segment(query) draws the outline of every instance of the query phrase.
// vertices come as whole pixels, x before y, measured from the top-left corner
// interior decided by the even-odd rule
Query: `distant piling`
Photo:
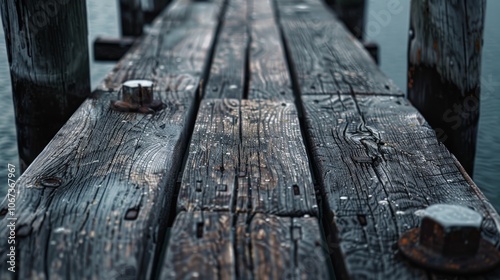
[[[341,21],[345,24],[348,29],[354,36],[360,40],[364,39],[363,38],[365,24],[366,4],[366,0],[325,0],[334,10],[338,16]]]
[[[153,21],[164,9],[168,4],[171,0],[148,0],[149,11],[144,11],[144,20],[149,23]]]
[[[70,0],[28,1],[4,0],[0,5],[9,61],[16,120],[19,153],[22,170],[31,163],[84,100],[90,93],[90,79],[87,29],[86,4],[84,0]]]
[[[481,58],[486,0],[436,1],[411,0],[411,10],[408,53],[408,97],[436,131],[437,136],[458,159],[470,175],[473,173],[477,131],[479,118]]]
[[[120,10],[121,24],[121,28],[122,36],[126,36],[137,37],[142,35],[144,22],[143,13],[141,4],[141,0],[119,0]]]

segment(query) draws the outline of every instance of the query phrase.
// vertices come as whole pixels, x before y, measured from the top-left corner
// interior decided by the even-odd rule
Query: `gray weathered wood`
[[[237,279],[237,269],[235,265],[235,247],[234,242],[236,238],[233,229],[233,219],[231,213],[215,212],[208,212],[196,211],[194,212],[182,212],[177,215],[171,231],[167,251],[161,267],[160,279],[191,279],[195,278],[204,279]]]
[[[282,40],[276,20],[274,11],[270,0],[251,0],[250,17],[251,47],[249,57],[249,87],[248,98],[254,99],[288,100],[293,102],[294,96],[290,75],[287,64]]]
[[[155,81],[155,89],[162,91],[177,91],[181,88],[195,88],[200,77],[200,72],[208,65],[209,51],[215,40],[213,31],[217,26],[222,9],[224,0],[202,1],[179,1],[172,3],[169,7],[154,24],[149,33],[139,44],[135,45],[115,67],[98,89],[105,90],[119,90],[122,81],[133,79],[148,79]],[[190,33],[189,40],[185,35]]]
[[[269,0],[254,0],[250,1],[232,0],[229,4],[215,54],[207,86],[206,98],[239,98],[283,100],[293,100],[294,98],[291,88],[291,82],[280,35],[276,22],[275,16]]]
[[[181,185],[177,204],[178,210],[228,210],[235,206],[237,212],[259,212],[293,216],[317,213],[317,202],[308,163],[305,147],[302,140],[297,113],[294,104],[259,100],[250,100],[217,99],[202,101],[189,149],[189,153]]]
[[[193,212],[181,212],[177,217],[173,227],[167,253],[162,267],[160,279],[182,279],[198,277],[204,279],[329,279],[328,261],[322,243],[317,219],[312,217],[297,218],[281,217],[262,214],[248,215],[244,214],[238,215],[222,212],[214,212],[197,211]]]
[[[0,4],[9,61],[17,131],[18,147],[21,166],[23,170],[30,164],[90,93],[90,75],[87,36],[87,22],[85,1],[68,1],[64,0],[50,1],[23,1],[5,0]]]
[[[45,278],[66,279],[76,278],[83,279],[150,278],[155,271],[172,205],[176,179],[181,167],[190,128],[194,121],[198,89],[208,68],[208,63],[189,64],[201,57],[207,57],[211,49],[210,45],[216,33],[217,19],[213,18],[212,29],[206,29],[205,46],[195,52],[182,52],[177,44],[158,44],[158,60],[164,60],[165,56],[173,56],[177,59],[163,65],[168,69],[171,64],[193,65],[192,72],[197,74],[194,85],[180,85],[173,90],[155,91],[155,98],[162,100],[166,107],[152,115],[119,112],[110,109],[110,100],[118,98],[118,93],[97,91],[91,99],[87,99],[36,160],[18,180],[16,198],[18,275],[19,279]],[[197,32],[185,32],[183,38],[163,26],[155,29],[162,32],[164,41],[180,42],[184,45],[196,45],[199,41]],[[184,30],[197,29],[196,24],[188,21],[177,25]],[[7,236],[7,220],[2,218],[0,232],[1,236]],[[122,60],[123,72],[131,72],[135,65]],[[204,2],[203,7],[220,6],[215,2]],[[148,45],[138,45],[137,49],[149,52]],[[0,207],[0,213],[5,214],[6,205],[5,201]],[[6,243],[1,242],[0,252],[6,252]],[[179,71],[171,74],[174,79],[184,74]],[[7,254],[1,254],[0,261],[4,265]],[[169,12],[175,14],[178,7],[174,5]],[[121,82],[118,77],[109,76],[116,82]],[[133,54],[140,57],[142,53],[138,51]],[[151,38],[146,38],[144,42],[150,42]]]
[[[23,279],[48,277],[93,278],[116,278],[127,269],[129,276],[150,275],[158,238],[162,231],[160,225],[164,223],[173,193],[173,182],[180,167],[178,163],[182,159],[186,138],[186,123],[193,105],[194,93],[185,91],[161,96],[167,108],[153,116],[141,114],[120,113],[109,109],[110,95],[105,93],[85,102],[18,181],[17,205],[16,205],[19,277]],[[59,183],[57,188],[45,187],[47,179]],[[43,258],[35,258],[31,256],[46,256]]]
[[[205,98],[233,98],[240,99],[244,98],[246,88],[247,62],[248,58],[247,55],[250,39],[248,21],[248,1],[244,0],[230,0],[228,2],[224,20],[221,29],[213,59],[209,78],[207,82],[207,90],[205,94]]]
[[[329,258],[325,254],[325,248],[321,237],[318,220],[313,217],[290,218],[259,214],[249,217],[240,216],[237,231],[238,236],[244,236],[248,239],[240,238],[238,247],[241,251],[237,254],[240,271],[242,266],[246,264],[252,264],[251,270],[246,270],[247,275],[242,273],[242,278],[251,279],[265,278],[272,279],[331,279],[329,266],[331,266]]]
[[[332,230],[327,237],[331,251],[335,255],[336,267],[342,277],[359,278],[404,279],[424,278],[430,273],[407,264],[403,258],[397,255],[396,242],[402,233],[420,225],[420,213],[426,206],[437,203],[457,204],[472,207],[486,218],[483,235],[493,241],[498,242],[499,216],[466,174],[456,160],[436,138],[434,132],[419,113],[404,98],[374,96],[370,97],[339,95],[327,96],[303,96],[308,134],[314,163],[331,211],[330,218]],[[496,270],[493,275],[498,275],[500,270]]]
[[[484,20],[486,4],[485,0],[473,1],[462,0],[458,1],[411,1],[410,31],[408,61],[408,97],[436,131],[440,139],[459,160],[470,175],[473,173],[477,130],[479,118],[480,91],[481,53],[483,41]]]
[[[274,0],[277,4],[279,21],[282,29],[289,56],[293,58],[290,63],[296,76],[301,82],[299,88],[301,94],[306,95],[341,93],[400,95],[404,95],[380,70],[373,62],[370,56],[363,47],[343,26],[320,0]]]
[[[119,0],[119,7],[121,26],[121,32],[122,36],[131,36],[136,37],[142,35],[143,31],[144,20],[143,17],[143,13],[141,4],[141,0]]]

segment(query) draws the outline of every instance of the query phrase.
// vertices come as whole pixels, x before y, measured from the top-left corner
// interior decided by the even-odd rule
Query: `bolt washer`
[[[500,254],[492,244],[481,238],[478,250],[474,255],[454,257],[444,256],[425,247],[419,244],[420,234],[420,228],[415,228],[403,234],[398,242],[398,246],[403,255],[416,264],[428,269],[454,274],[472,274],[484,272],[493,269],[500,261]]]

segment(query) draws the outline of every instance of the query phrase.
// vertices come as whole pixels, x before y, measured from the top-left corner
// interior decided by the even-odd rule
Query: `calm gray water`
[[[500,11],[500,1],[488,0],[487,5],[487,10],[483,52],[482,79],[481,114],[474,180],[496,208],[500,210],[500,190],[498,186],[500,173],[500,129],[495,129],[500,122],[500,96],[493,94],[500,89],[500,79],[496,78],[500,71],[500,32],[495,30],[500,24],[500,18],[493,11]],[[366,38],[372,41],[378,42],[381,48],[381,68],[401,89],[406,90],[406,65],[407,39],[409,20],[409,0],[397,0],[401,5],[401,11],[394,14],[390,14],[390,18],[382,20],[376,15],[388,13],[387,4],[388,0],[369,0]],[[1,132],[0,137],[0,197],[4,196],[7,183],[7,163],[13,163],[17,165],[17,154],[14,119],[10,81],[3,31],[0,29],[0,100],[0,128]],[[118,36],[117,1],[109,1],[87,0],[89,20],[89,43],[98,35]],[[95,86],[111,69],[114,64],[91,63],[92,86]]]

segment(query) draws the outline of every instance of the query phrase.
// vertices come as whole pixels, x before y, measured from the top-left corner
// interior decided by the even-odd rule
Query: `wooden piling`
[[[469,174],[473,174],[477,130],[479,117],[480,90],[481,51],[483,43],[483,32],[486,0],[476,1],[413,1],[411,3],[410,32],[408,51],[408,97],[435,130],[438,137],[457,158],[465,168]]]
[[[361,40],[363,39],[365,20],[366,0],[325,0],[334,10],[339,18],[346,26],[349,31],[357,38]]]
[[[122,36],[130,36],[137,37],[142,35],[144,22],[142,8],[141,4],[141,0],[119,0],[121,21],[121,28]]]
[[[144,20],[149,23],[152,22],[167,5],[170,1],[171,0],[149,0],[148,4],[149,8],[147,11],[144,11]]]
[[[19,153],[22,169],[30,164],[83,101],[90,94],[90,81],[87,30],[86,6],[85,1],[54,0],[46,1],[26,1],[6,0],[1,2],[0,6],[5,34],[12,84],[13,97],[15,109]]]

